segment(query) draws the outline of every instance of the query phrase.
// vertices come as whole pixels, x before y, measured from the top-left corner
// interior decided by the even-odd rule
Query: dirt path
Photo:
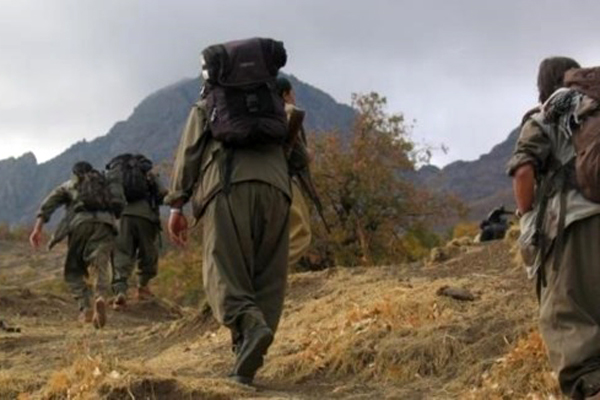
[[[240,386],[225,379],[233,359],[230,352],[227,331],[219,328],[207,312],[201,314],[196,310],[184,310],[164,300],[141,302],[132,300],[126,309],[118,312],[110,310],[108,324],[104,329],[98,330],[77,321],[77,309],[74,301],[66,294],[56,294],[35,288],[50,281],[53,291],[60,287],[62,255],[60,251],[53,253],[41,252],[33,253],[23,244],[0,243],[0,318],[12,327],[17,327],[21,332],[8,332],[0,330],[0,399],[120,398],[182,399],[277,398],[292,399],[327,398],[335,386],[326,383],[288,384],[266,380],[258,380],[256,388]],[[358,393],[356,398],[370,398]]]
[[[77,310],[70,298],[31,291],[27,289],[8,289],[0,293],[0,309],[3,317],[12,325],[21,328],[21,333],[0,333],[0,379],[0,399],[17,398],[18,392],[7,387],[10,380],[25,393],[30,393],[30,398],[57,398],[76,387],[79,378],[84,385],[86,380],[106,375],[115,382],[100,384],[96,393],[105,393],[100,397],[113,398],[143,398],[152,392],[155,399],[179,399],[184,393],[194,398],[232,398],[241,397],[264,398],[315,398],[307,393],[320,390],[319,385],[293,387],[272,385],[268,382],[259,383],[259,389],[245,388],[223,379],[231,362],[225,332],[219,329],[208,315],[203,316],[189,311],[183,315],[168,308],[165,303],[154,301],[131,304],[124,312],[110,312],[106,329],[96,330],[89,325],[84,326],[76,320]],[[94,398],[101,395],[88,393],[77,398]],[[210,390],[197,390],[208,385]],[[204,368],[197,368],[200,361]]]

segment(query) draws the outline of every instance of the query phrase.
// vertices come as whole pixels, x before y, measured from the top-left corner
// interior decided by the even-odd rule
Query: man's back
[[[282,146],[271,144],[231,149],[211,137],[209,131],[204,130],[206,114],[205,101],[200,101],[192,110],[186,129],[183,134],[185,139],[179,149],[175,167],[174,182],[175,186],[183,190],[193,187],[197,184],[194,196],[194,207],[197,211],[197,217],[211,199],[227,185],[253,181],[266,183],[281,191],[290,199],[290,185],[286,159]],[[190,158],[189,153],[193,151],[198,154]],[[191,170],[189,174],[184,172],[177,173],[187,169]],[[180,162],[187,165],[178,165]]]

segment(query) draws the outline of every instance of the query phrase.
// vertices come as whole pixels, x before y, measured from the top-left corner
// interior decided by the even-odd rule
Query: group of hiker
[[[107,300],[112,299],[115,310],[126,306],[129,279],[137,262],[138,268],[138,278],[137,299],[144,300],[153,296],[148,283],[157,275],[159,252],[159,239],[161,227],[159,208],[167,192],[157,175],[152,172],[153,163],[143,155],[123,154],[111,160],[104,171],[99,171],[86,161],[77,162],[72,168],[72,178],[52,191],[42,203],[30,239],[31,244],[37,248],[41,245],[43,227],[58,208],[65,207],[65,213],[49,244],[49,249],[67,237],[68,247],[64,268],[64,278],[79,306],[81,322],[94,323],[95,328],[102,328],[106,323]],[[93,284],[89,285],[86,278],[92,276]]]
[[[175,158],[169,191],[164,188],[149,159],[140,154],[122,154],[114,158],[100,171],[84,160],[72,166],[72,178],[53,190],[41,205],[29,240],[36,249],[41,245],[43,227],[59,207],[64,206],[65,213],[49,244],[50,248],[65,238],[68,245],[63,276],[79,306],[81,321],[99,328],[105,327],[109,307],[119,310],[128,306],[128,285],[136,263],[138,267],[137,297],[142,300],[153,297],[149,282],[157,275],[161,224],[159,207],[169,205],[168,235],[176,245],[186,246],[189,225],[183,206],[190,202],[194,220],[202,220],[202,263],[204,291],[215,318],[230,330],[236,360],[230,378],[240,383],[251,384],[274,337],[282,313],[288,266],[297,262],[310,246],[311,236],[307,198],[319,204],[310,178],[309,165],[310,160],[303,123],[305,112],[296,106],[295,93],[290,81],[278,73],[288,59],[282,42],[256,38],[211,46],[202,51],[202,68],[203,88],[198,102],[192,106]]]
[[[306,198],[316,199],[310,180],[308,153],[303,125],[304,111],[295,106],[295,93],[288,79],[277,75],[288,59],[283,43],[269,39],[250,39],[209,46],[202,53],[203,88],[198,102],[192,106],[176,153],[169,191],[164,189],[158,176],[152,172],[152,162],[142,155],[123,154],[113,159],[101,173],[84,160],[73,165],[73,177],[53,191],[42,204],[30,240],[35,247],[41,244],[42,228],[57,208],[64,205],[67,211],[50,245],[68,237],[64,277],[80,307],[80,318],[100,328],[106,323],[108,299],[116,309],[126,307],[129,277],[138,263],[138,298],[153,296],[148,283],[157,274],[161,203],[169,206],[168,233],[174,244],[186,245],[189,225],[184,206],[190,202],[194,220],[202,220],[203,287],[215,318],[230,330],[232,347],[236,358],[230,377],[240,383],[251,384],[274,337],[282,313],[288,266],[298,261],[310,245],[311,233]],[[512,178],[521,233],[519,244],[531,278],[535,278],[540,305],[540,329],[563,392],[575,399],[600,399],[600,267],[600,248],[594,242],[600,235],[600,68],[582,68],[574,59],[554,57],[542,61],[538,75],[539,105],[524,116],[516,148],[507,168]],[[481,225],[482,241],[504,237],[507,227],[505,208],[495,209]],[[85,282],[90,267],[95,267],[95,282],[91,287]]]

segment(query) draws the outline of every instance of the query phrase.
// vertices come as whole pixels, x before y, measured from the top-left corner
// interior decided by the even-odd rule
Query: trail
[[[487,390],[486,381],[497,365],[535,326],[535,298],[521,271],[511,265],[508,244],[466,247],[461,255],[444,263],[333,270],[292,275],[282,323],[264,367],[258,375],[256,389],[236,384],[225,379],[234,358],[229,348],[229,333],[215,323],[207,310],[182,309],[166,301],[131,302],[125,312],[110,311],[107,328],[100,330],[78,323],[75,302],[51,285],[27,285],[16,258],[28,269],[28,255],[23,247],[1,244],[0,282],[12,282],[0,286],[0,317],[21,328],[21,333],[0,332],[0,399],[232,399],[241,398],[264,399],[458,399]],[[464,287],[476,295],[475,302],[462,302],[436,295],[436,291],[444,285]],[[39,256],[37,262],[44,279],[60,279],[60,269],[52,256]],[[525,396],[531,385],[526,380],[520,383],[511,378],[514,397]],[[502,393],[503,387],[492,389]]]

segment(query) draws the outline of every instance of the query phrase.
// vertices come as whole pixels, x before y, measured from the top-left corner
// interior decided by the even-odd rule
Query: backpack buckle
[[[249,112],[254,113],[255,113],[259,111],[259,100],[257,95],[253,93],[251,94],[246,95],[246,106]]]

